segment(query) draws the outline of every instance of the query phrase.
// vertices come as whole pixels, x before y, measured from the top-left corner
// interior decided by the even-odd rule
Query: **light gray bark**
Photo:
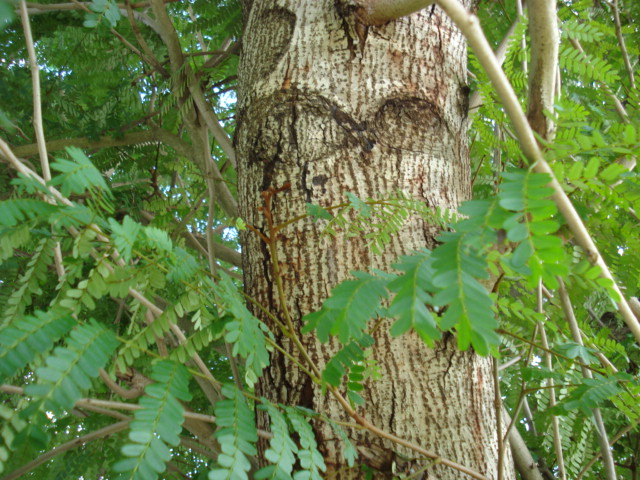
[[[380,198],[399,189],[431,206],[454,207],[470,195],[470,175],[466,135],[467,127],[466,45],[460,33],[439,9],[429,9],[375,28],[358,25],[350,8],[332,0],[263,0],[244,3],[245,30],[239,74],[238,124],[236,142],[241,215],[247,222],[266,233],[260,191],[290,183],[292,188],[275,196],[272,211],[277,224],[305,212],[305,201],[326,206],[344,202],[346,191],[363,198]],[[415,334],[393,339],[383,327],[376,331],[374,352],[384,379],[366,383],[364,416],[375,425],[493,478],[497,477],[497,444],[491,360],[458,350],[451,336],[429,350]],[[278,256],[288,307],[298,325],[303,315],[318,308],[331,289],[354,269],[389,268],[398,256],[434,243],[435,228],[413,218],[380,256],[372,254],[361,238],[321,236],[322,224],[307,220],[294,223],[279,233]],[[335,419],[346,419],[339,406],[282,356],[272,355],[272,364],[258,388],[258,393],[279,402],[302,405],[328,414]],[[281,317],[267,246],[252,232],[242,235],[246,292]],[[413,459],[416,455],[359,431],[349,431],[361,454],[360,460],[390,475],[393,468],[399,474],[424,467],[428,462],[401,460],[394,451]],[[362,478],[362,471],[344,469],[339,437],[324,424],[317,424],[317,438],[330,470],[326,478]],[[322,367],[335,346],[319,345],[312,336],[302,339],[315,362]],[[457,479],[461,474],[437,464],[428,469],[428,478]],[[279,338],[285,350],[295,352],[287,339]],[[512,478],[511,461],[505,478]]]

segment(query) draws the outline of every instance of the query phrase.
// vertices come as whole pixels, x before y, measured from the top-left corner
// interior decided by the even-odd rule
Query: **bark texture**
[[[466,135],[467,121],[466,43],[459,32],[439,9],[433,7],[384,25],[368,28],[358,24],[351,6],[343,0],[258,0],[244,2],[245,30],[239,73],[238,126],[235,139],[238,156],[239,197],[243,219],[266,233],[260,192],[290,183],[290,189],[275,196],[272,207],[276,224],[304,213],[306,201],[325,206],[343,203],[347,190],[362,198],[380,198],[399,189],[431,206],[455,207],[470,195],[470,175]],[[374,351],[384,378],[367,384],[365,407],[358,412],[379,427],[492,477],[496,478],[497,450],[493,380],[490,360],[459,352],[452,337],[429,350],[415,334],[393,339],[385,328],[376,330]],[[374,255],[361,238],[321,236],[323,225],[309,220],[292,223],[278,237],[278,259],[288,307],[296,323],[304,314],[319,308],[331,289],[354,269],[387,268],[401,255],[434,243],[435,229],[416,219],[407,224],[382,255]],[[281,355],[274,355],[257,393],[279,402],[301,405],[345,420],[340,406]],[[268,248],[255,233],[247,232],[243,237],[245,287],[248,294],[281,317]],[[381,471],[379,478],[418,469],[429,464],[415,459],[415,454],[360,431],[350,431],[363,462]],[[345,468],[340,458],[341,440],[326,424],[317,424],[317,438],[329,468],[327,478],[364,478],[361,470]],[[321,345],[310,335],[302,339],[316,364],[322,367],[336,345]],[[421,478],[455,479],[465,476],[435,464]],[[287,339],[279,338],[285,350],[294,353],[294,347]]]

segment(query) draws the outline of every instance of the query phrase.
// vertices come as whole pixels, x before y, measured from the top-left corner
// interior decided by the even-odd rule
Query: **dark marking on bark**
[[[326,192],[325,184],[328,182],[329,178],[328,176],[322,174],[316,176],[312,178],[312,184],[315,186],[319,186],[322,194],[325,194]]]
[[[307,180],[309,167],[309,162],[304,162],[302,166],[301,179],[301,190],[304,191],[306,202],[311,204],[312,200],[313,189],[309,187]]]
[[[299,406],[305,407],[310,409],[314,409],[314,390],[313,383],[310,377],[306,376],[300,391],[300,397],[298,403]]]
[[[334,7],[339,19],[341,27],[345,35],[348,49],[350,53],[350,59],[353,60],[356,56],[356,47],[354,39],[354,30],[356,29],[349,24],[354,22],[354,16],[355,6],[343,0],[334,0]]]
[[[423,153],[429,149],[430,145],[426,144],[426,140],[433,137],[433,132],[442,129],[444,124],[443,117],[438,106],[430,101],[425,99],[414,97],[407,97],[403,98],[391,98],[386,100],[376,113],[374,120],[374,129],[380,145],[394,149],[412,151],[419,153]]]
[[[296,14],[287,9],[279,7],[268,10],[261,14],[261,18],[259,24],[259,28],[254,29],[254,37],[248,42],[255,42],[261,45],[261,53],[263,60],[258,64],[255,73],[257,77],[267,76],[275,70],[278,63],[288,49],[295,28],[296,20]]]
[[[271,257],[268,246],[264,242],[260,241],[260,246],[262,253],[263,263],[262,261],[263,272],[264,278],[268,280],[265,283],[267,287],[267,296],[269,303],[269,310],[273,312],[277,311],[276,306],[274,300],[276,298],[275,294],[273,290],[273,284],[271,272]]]
[[[470,87],[467,85],[462,85],[459,90],[460,100],[459,104],[460,106],[460,113],[464,118],[468,117],[469,107],[469,101]]]

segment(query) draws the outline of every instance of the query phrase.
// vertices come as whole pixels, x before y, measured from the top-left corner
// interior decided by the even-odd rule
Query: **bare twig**
[[[555,414],[551,416],[553,433],[553,440],[556,457],[559,479],[566,480],[566,473],[564,463],[564,458],[562,448],[562,444],[558,418]],[[549,352],[549,346],[544,326],[541,322],[538,322],[541,342],[545,350],[543,354],[545,365],[549,371],[553,371],[553,363],[552,356]],[[552,408],[556,405],[556,398],[554,386],[554,379],[549,377],[546,384],[549,388],[549,407]],[[539,313],[544,313],[543,303],[542,282],[540,279],[537,291],[537,306],[536,311]]]
[[[496,431],[498,442],[498,455],[497,476],[497,480],[502,480],[504,475],[504,463],[505,451],[503,443],[504,443],[502,430],[503,422],[502,412],[503,406],[500,390],[499,359],[493,358],[493,364],[494,390],[494,404],[496,415]]]
[[[630,89],[633,90],[636,88],[635,81],[635,76],[630,61],[628,52],[624,38],[622,34],[622,29],[619,11],[619,0],[613,0],[612,6],[616,35],[620,46],[620,50],[629,79],[630,83]]]
[[[514,428],[509,431],[508,436],[509,444],[510,444],[515,466],[517,470],[521,475],[524,480],[543,480],[543,477],[524,440],[516,428]],[[507,411],[503,407],[502,412],[505,423],[509,424],[513,423]]]
[[[521,17],[517,17],[512,24],[502,40],[494,52],[496,59],[501,66],[506,58],[507,48]],[[469,114],[472,115],[479,108],[483,101],[479,90],[475,90],[472,94],[469,100]]]
[[[20,5],[20,12],[25,38],[28,53],[32,79],[32,90],[34,115],[33,122],[43,176],[46,182],[50,182],[52,177],[46,148],[46,144],[43,127],[39,71],[27,9],[25,0],[21,0]],[[59,280],[63,278],[65,274],[60,243],[56,242],[54,249],[54,261]]]

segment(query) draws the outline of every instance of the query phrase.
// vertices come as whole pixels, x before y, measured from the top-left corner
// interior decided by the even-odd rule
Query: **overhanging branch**
[[[163,129],[157,128],[154,129],[130,133],[122,137],[118,138],[107,136],[102,136],[98,140],[94,140],[84,137],[79,137],[67,139],[49,140],[46,145],[48,151],[59,151],[69,146],[74,146],[83,149],[96,150],[104,148],[117,147],[150,143],[162,143],[173,148],[179,155],[190,158],[194,155],[191,146],[178,137]],[[26,157],[34,155],[38,153],[37,143],[14,147],[12,150],[17,157]]]

